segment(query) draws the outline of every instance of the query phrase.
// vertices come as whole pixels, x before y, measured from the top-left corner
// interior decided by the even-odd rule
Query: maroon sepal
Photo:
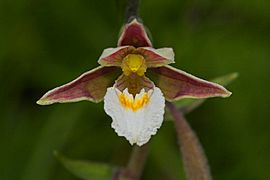
[[[118,41],[118,46],[125,46],[127,45],[137,47],[152,47],[152,44],[146,32],[143,24],[138,22],[136,18],[129,23],[123,26],[122,32]]]

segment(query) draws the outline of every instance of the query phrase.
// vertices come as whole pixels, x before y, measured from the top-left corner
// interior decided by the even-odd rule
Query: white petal
[[[116,87],[107,88],[107,92],[104,98],[104,107],[105,111],[112,119],[112,126],[116,132],[119,136],[123,136],[133,145],[134,143],[140,146],[148,142],[151,136],[155,134],[160,127],[163,121],[164,110],[165,106],[165,100],[161,91],[159,88],[155,87],[147,92],[143,88],[139,94],[136,94],[135,98],[130,94],[129,94],[127,89],[124,90],[122,94]],[[141,100],[145,96],[150,97],[147,103],[138,108],[131,108],[122,104],[119,98],[122,95],[126,95],[126,98],[131,100],[131,102],[135,102]]]

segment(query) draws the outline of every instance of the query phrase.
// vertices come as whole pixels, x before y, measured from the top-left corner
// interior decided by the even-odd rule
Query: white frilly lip
[[[111,87],[107,89],[106,94],[104,98],[104,107],[105,111],[112,119],[112,123],[111,125],[115,130],[118,136],[123,136],[129,141],[131,145],[136,144],[141,146],[149,141],[152,135],[155,135],[157,131],[161,126],[164,118],[165,99],[160,89],[155,87],[147,92],[143,89],[141,90],[139,94],[136,94],[135,99],[128,91],[128,89],[126,89],[122,92],[115,87]],[[149,98],[148,102],[143,106],[135,111],[130,108],[125,107],[121,103],[119,99],[119,95],[124,95],[134,101],[140,99],[146,94]]]

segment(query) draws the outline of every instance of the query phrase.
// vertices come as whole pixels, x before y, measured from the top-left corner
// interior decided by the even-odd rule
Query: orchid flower
[[[105,111],[112,119],[111,125],[119,136],[123,136],[129,141],[131,145],[136,144],[140,146],[148,142],[152,135],[155,135],[157,131],[161,126],[164,118],[165,104],[165,100],[170,101],[175,101],[184,98],[204,98],[220,96],[221,97],[228,97],[231,93],[221,86],[217,84],[200,79],[185,72],[168,65],[174,62],[174,53],[172,48],[164,48],[154,49],[142,23],[135,19],[132,21],[124,25],[116,48],[109,48],[104,50],[98,61],[100,66],[83,74],[79,77],[71,82],[51,90],[44,95],[37,103],[41,105],[47,105],[55,103],[60,103],[75,102],[85,100],[96,102],[104,101],[104,107]]]

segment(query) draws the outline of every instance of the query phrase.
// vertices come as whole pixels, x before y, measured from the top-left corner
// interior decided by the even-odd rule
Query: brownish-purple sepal
[[[64,103],[81,101],[82,100],[86,100],[94,102],[102,101],[108,87],[113,86],[116,78],[121,74],[121,70],[115,67],[104,67],[100,66],[83,74],[79,77],[71,82],[51,90],[46,93],[41,99],[37,101],[37,104],[43,105],[47,105],[55,103]]]
[[[222,97],[227,97],[232,94],[222,86],[196,77],[183,71],[177,69],[167,65],[167,66],[160,67],[151,69],[148,70],[148,76],[154,81],[155,85],[161,89],[167,101],[173,101],[185,98],[197,98]]]
[[[130,23],[124,25],[124,26],[122,29],[122,31],[120,37],[118,41],[118,46],[124,46],[128,45],[136,47],[151,47],[152,45],[152,44],[146,32],[145,28],[143,24],[137,21],[137,19],[133,19]]]

